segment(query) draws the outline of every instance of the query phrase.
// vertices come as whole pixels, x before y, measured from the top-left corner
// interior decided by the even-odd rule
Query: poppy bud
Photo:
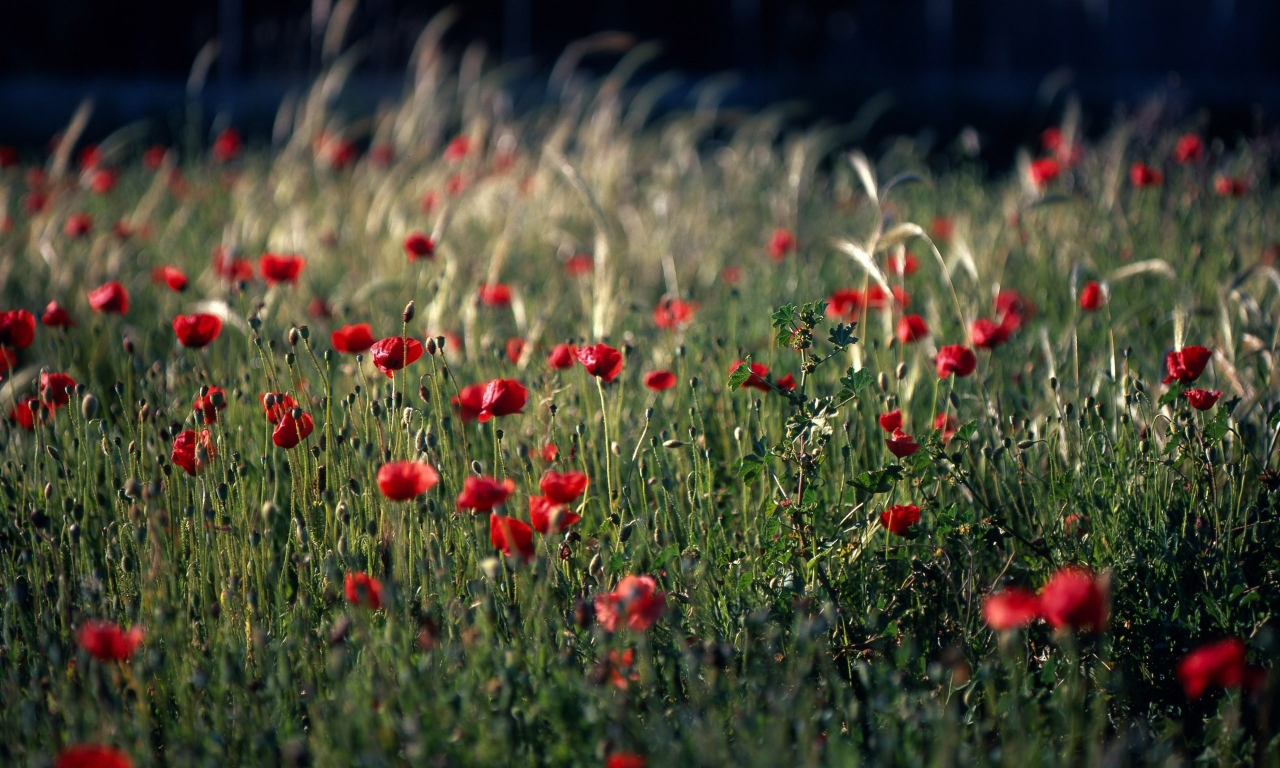
[[[648,423],[652,418],[654,411],[655,410],[651,407],[645,409],[645,419]]]
[[[879,388],[883,391],[887,391],[889,384],[889,380],[888,375],[881,371],[877,378],[877,383]]]
[[[142,485],[140,481],[135,478],[129,478],[126,482],[123,489],[126,497],[133,499],[139,499],[142,495]]]
[[[445,347],[446,339],[444,335],[440,335],[435,338],[436,345],[438,350],[443,354]]]
[[[1050,376],[1049,383],[1052,390],[1056,391],[1058,388],[1058,380],[1056,376]]]
[[[948,399],[952,406],[958,408],[960,404],[959,396],[953,391],[948,393]]]
[[[472,460],[470,467],[472,472],[478,476],[483,475],[482,467],[481,463],[477,460]]]
[[[907,367],[905,363],[900,363],[896,369],[896,375],[897,379],[901,381],[905,378],[907,371]]]
[[[437,350],[436,342],[434,338],[427,338],[425,347],[427,354],[431,355],[435,355]]]
[[[295,354],[292,352],[290,352],[285,354],[285,359],[287,366],[291,367],[295,364],[296,358]]]
[[[256,332],[260,330],[262,326],[262,321],[259,315],[255,313],[249,317],[248,322],[250,328]]]
[[[699,384],[699,380],[697,376],[691,378],[689,383],[691,388],[696,390]]]
[[[288,343],[292,346],[296,346],[300,338],[300,333],[296,327],[292,327],[288,330],[287,339]]]
[[[299,334],[303,340],[309,340],[309,330],[308,326],[304,325],[298,328]]]
[[[412,321],[416,313],[416,307],[415,302],[411,300],[405,307],[402,314],[402,319],[405,324]]]
[[[126,336],[123,340],[123,348],[126,353],[131,356],[135,353],[135,346],[133,341],[130,337]]]

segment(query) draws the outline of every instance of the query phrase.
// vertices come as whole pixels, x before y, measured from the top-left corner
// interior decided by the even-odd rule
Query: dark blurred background
[[[1078,95],[1095,130],[1110,121],[1118,104],[1133,113],[1156,98],[1168,116],[1194,122],[1208,114],[1204,129],[1228,138],[1271,128],[1280,105],[1280,3],[1275,0],[542,0],[478,0],[455,4],[461,14],[445,40],[457,54],[471,41],[484,41],[492,57],[530,62],[532,71],[547,71],[568,43],[599,30],[622,30],[663,44],[663,54],[641,74],[672,70],[685,76],[687,85],[729,69],[740,75],[728,101],[750,108],[790,99],[805,102],[807,119],[849,119],[872,96],[889,92],[892,106],[876,126],[880,135],[931,129],[944,138],[971,124],[1003,148],[1027,139],[1060,113],[1064,93]],[[0,141],[35,146],[64,124],[82,96],[97,100],[89,137],[141,118],[150,118],[162,135],[182,122],[185,79],[198,50],[215,36],[223,46],[202,99],[210,115],[219,113],[254,132],[268,127],[282,95],[305,84],[318,69],[323,29],[338,0],[68,0],[40,3],[10,1],[0,15]],[[353,113],[399,93],[408,57],[422,28],[446,3],[409,0],[359,0],[346,39],[367,44],[367,53],[346,98]],[[1046,81],[1066,85],[1050,100]]]

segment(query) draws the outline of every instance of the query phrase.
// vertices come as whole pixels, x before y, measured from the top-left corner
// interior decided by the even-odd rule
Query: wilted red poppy
[[[488,382],[464,387],[457,396],[451,398],[451,402],[457,409],[464,422],[477,420],[483,423],[493,418],[521,413],[527,401],[528,393],[521,383],[513,379],[495,379]]]
[[[626,752],[618,752],[609,755],[606,759],[606,768],[647,768],[647,758],[641,754]]]
[[[94,658],[103,661],[127,661],[143,643],[144,633],[141,627],[136,626],[127,631],[122,630],[119,626],[109,622],[90,620],[81,626],[77,634],[78,645]]]
[[[340,353],[355,354],[368,350],[374,344],[374,340],[370,324],[362,323],[351,325],[345,325],[331,332],[331,343],[334,349]]]
[[[1027,626],[1038,618],[1040,609],[1038,596],[1028,590],[1016,587],[989,595],[983,600],[982,610],[984,621],[994,630],[1002,632]]]
[[[93,223],[93,218],[87,213],[79,213],[71,214],[66,220],[64,224],[64,233],[68,238],[76,239],[85,235],[92,229]],[[42,204],[39,208],[43,208]]]
[[[216,454],[215,446],[210,431],[206,429],[198,433],[194,430],[185,430],[175,438],[172,445],[171,460],[173,464],[182,468],[188,475],[195,476],[201,474],[208,463]]]
[[[920,508],[915,505],[892,505],[881,513],[879,520],[882,527],[899,536],[909,536],[912,532],[912,527],[920,521]]]
[[[372,610],[379,610],[383,604],[383,585],[379,580],[363,572],[347,572],[344,579],[344,590],[346,598],[353,605],[366,607]]]
[[[510,478],[500,482],[493,478],[482,476],[480,477],[467,477],[464,482],[464,487],[457,499],[457,505],[459,509],[468,509],[478,513],[488,511],[497,506],[504,503],[515,489],[515,483]]]
[[[888,271],[892,274],[907,277],[914,275],[918,271],[919,265],[917,257],[912,253],[907,252],[901,257],[895,254],[891,254],[887,257],[886,264]]]
[[[898,458],[903,458],[915,454],[920,448],[919,444],[913,440],[911,435],[903,433],[900,429],[895,429],[890,437],[885,440],[886,446],[891,454]]]
[[[547,358],[549,365],[556,370],[564,370],[574,366],[576,359],[576,348],[573,344],[561,343],[554,346]]]
[[[675,386],[676,382],[676,378],[674,374],[667,370],[657,370],[647,373],[644,377],[644,385],[649,389],[655,391],[662,391]]]
[[[212,154],[215,161],[224,164],[236,159],[241,154],[242,140],[237,128],[229,127],[222,130],[215,139],[212,149]]]
[[[1137,188],[1155,187],[1161,185],[1163,181],[1163,175],[1161,171],[1141,162],[1135,162],[1131,165],[1129,173],[1131,185]]]
[[[534,496],[529,498],[530,518],[533,529],[544,535],[554,535],[577,523],[581,519],[579,515],[567,509],[564,505],[544,496]]]
[[[540,487],[546,497],[557,503],[566,504],[571,503],[579,498],[585,491],[589,484],[589,478],[583,473],[575,471],[560,473],[548,471],[540,481]]]
[[[129,307],[129,294],[123,285],[117,281],[110,281],[88,293],[88,298],[91,308],[98,313],[127,314]]]
[[[151,279],[153,283],[166,285],[169,289],[175,292],[180,292],[185,291],[188,286],[189,282],[187,275],[177,268],[169,265],[165,265],[154,268],[151,272]]]
[[[1211,391],[1200,389],[1188,389],[1183,392],[1194,409],[1205,411],[1211,409],[1218,401],[1222,395],[1222,391],[1218,390]]]
[[[415,231],[407,235],[404,241],[404,247],[407,256],[410,261],[433,258],[436,245],[433,239],[421,232]]]
[[[753,362],[750,367],[751,373],[746,380],[740,387],[740,389],[753,388],[767,393],[771,388],[767,380],[770,371],[768,367],[761,363]],[[730,366],[730,374],[742,366],[744,361],[739,360]]]
[[[517,337],[513,337],[507,340],[505,349],[508,359],[513,363],[519,363],[526,345],[524,339]]]
[[[190,315],[176,315],[172,322],[173,329],[178,340],[185,348],[202,348],[218,337],[222,327],[222,319],[215,315],[199,313]]]
[[[576,354],[577,358],[589,374],[598,378],[607,383],[612,382],[621,371],[624,365],[624,358],[620,351],[602,343],[577,349]]]
[[[1177,665],[1177,676],[1190,700],[1198,699],[1211,688],[1234,688],[1244,684],[1246,673],[1246,657],[1247,649],[1243,641],[1235,638],[1229,638],[1203,645],[1185,656]]]
[[[225,280],[232,283],[239,282],[246,282],[252,280],[254,276],[254,266],[249,260],[231,255],[224,246],[216,246],[213,251],[213,268],[216,273]]]
[[[1220,176],[1215,179],[1214,188],[1217,195],[1224,197],[1242,197],[1247,193],[1248,189],[1247,184],[1242,180],[1237,178],[1226,176]]]
[[[299,255],[284,255],[272,253],[263,253],[259,259],[259,271],[269,286],[284,282],[296,284],[298,278],[305,267],[305,259]]]
[[[93,744],[81,744],[64,748],[57,755],[53,764],[53,768],[133,768],[133,762],[127,754],[110,746]]]
[[[218,411],[226,409],[227,405],[226,393],[221,387],[209,386],[203,395],[199,395],[194,401],[192,408],[201,414],[201,424],[216,424]]]
[[[632,631],[643,632],[653,625],[664,613],[666,605],[665,594],[656,590],[657,585],[653,577],[629,575],[622,579],[612,592],[599,594],[595,597],[594,604],[597,619],[608,633],[616,632],[621,622]]]
[[[966,377],[973,373],[976,367],[976,357],[970,349],[960,345],[947,345],[940,348],[936,360],[936,367],[939,378],[946,378],[953,373],[958,377]]]
[[[27,431],[33,431],[37,418],[37,413],[44,408],[36,398],[30,395],[23,395],[9,411],[9,419]],[[44,422],[44,413],[40,413],[40,422]],[[36,411],[32,410],[31,403],[36,403]]]
[[[443,157],[446,162],[456,163],[464,159],[469,152],[471,147],[471,141],[469,136],[463,134],[457,136],[451,140],[444,150]]]
[[[275,445],[286,450],[294,448],[311,434],[314,428],[313,421],[309,414],[303,413],[296,420],[291,411],[287,412],[279,421],[273,431],[272,440]]]
[[[1100,284],[1095,281],[1089,281],[1082,289],[1078,298],[1079,306],[1085,311],[1092,312],[1098,310],[1105,301],[1105,294]]]
[[[770,259],[777,263],[781,263],[789,252],[793,251],[796,246],[796,240],[792,232],[785,228],[778,228],[771,234],[766,247],[766,251]]]
[[[423,345],[415,339],[407,337],[389,337],[374,343],[371,348],[372,358],[375,366],[389,378],[393,377],[395,372],[420,359],[423,353]]]
[[[863,295],[860,290],[851,288],[834,290],[828,298],[826,312],[828,317],[849,322],[856,320],[861,311],[863,303]]]
[[[481,303],[487,306],[500,307],[509,305],[511,300],[511,291],[509,286],[500,283],[492,284],[482,283],[479,289],[478,296]]]
[[[35,318],[30,312],[24,309],[19,309],[0,312],[0,346],[22,349],[28,347],[34,341],[35,325]]]
[[[881,429],[887,432],[892,433],[901,429],[903,422],[903,415],[900,409],[895,410],[878,415],[878,422]]]
[[[527,524],[510,517],[491,513],[490,518],[490,536],[492,545],[501,551],[508,557],[521,563],[526,563],[532,559],[536,552],[533,540],[531,527]]]
[[[405,460],[385,464],[378,470],[377,479],[380,490],[387,499],[394,501],[407,501],[421,495],[438,483],[440,478],[435,469],[430,465],[421,461]]]
[[[146,170],[154,172],[160,168],[164,160],[167,153],[167,148],[161,145],[153,145],[144,152],[142,159],[143,165]]]
[[[275,393],[269,392],[261,395],[260,399],[263,406],[264,414],[269,422],[277,425],[284,417],[288,413],[298,406],[297,402],[289,395],[285,393]]]
[[[594,260],[591,255],[578,253],[571,256],[565,261],[564,266],[565,273],[570,277],[577,277],[589,274],[594,271]]]
[[[67,390],[75,388],[77,382],[68,374],[56,372],[41,372],[40,377],[40,397],[42,401],[55,409],[69,403],[71,395]]]
[[[684,327],[690,323],[697,308],[697,303],[689,303],[679,299],[668,299],[661,300],[653,312],[653,318],[655,323],[659,328],[672,329]]]
[[[1167,384],[1176,380],[1185,384],[1195,381],[1203,372],[1213,354],[1212,350],[1202,346],[1194,345],[1167,354],[1165,362],[1168,374],[1162,382]]]
[[[1035,186],[1042,188],[1048,185],[1058,178],[1061,172],[1061,164],[1054,158],[1040,158],[1031,162],[1028,171],[1030,179]]]
[[[1055,629],[1083,630],[1097,633],[1105,629],[1109,618],[1109,604],[1108,591],[1104,581],[1087,569],[1074,566],[1068,566],[1058,570],[1040,592],[1039,599],[1041,615]]]
[[[981,318],[971,323],[970,332],[974,345],[979,348],[988,349],[995,349],[1008,341],[1009,331],[1002,325],[998,324],[987,318]]]
[[[944,444],[948,443],[958,428],[958,423],[956,419],[949,414],[943,412],[936,415],[933,424],[933,429],[942,433],[941,437]]]
[[[1172,157],[1176,163],[1181,164],[1197,163],[1204,157],[1204,145],[1202,139],[1196,134],[1189,133],[1180,137],[1174,149]]]
[[[917,341],[928,336],[930,332],[926,322],[920,315],[912,314],[903,316],[900,320],[897,327],[897,337],[900,342],[905,344]]]

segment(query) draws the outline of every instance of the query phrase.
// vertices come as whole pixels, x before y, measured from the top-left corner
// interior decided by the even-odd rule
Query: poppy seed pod
[[[415,302],[411,300],[407,304],[404,309],[402,315],[402,319],[405,324],[412,321],[416,313],[416,307]]]
[[[92,394],[86,394],[83,398],[81,404],[81,412],[83,417],[87,420],[94,418],[98,410],[99,402],[97,398]]]

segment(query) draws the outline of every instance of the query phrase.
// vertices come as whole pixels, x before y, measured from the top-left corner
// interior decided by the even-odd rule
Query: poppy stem
[[[606,485],[606,513],[611,512],[612,508],[612,490],[609,453],[610,453],[608,416],[602,382],[600,377],[595,377],[600,400],[603,430],[604,430],[604,462]]]

